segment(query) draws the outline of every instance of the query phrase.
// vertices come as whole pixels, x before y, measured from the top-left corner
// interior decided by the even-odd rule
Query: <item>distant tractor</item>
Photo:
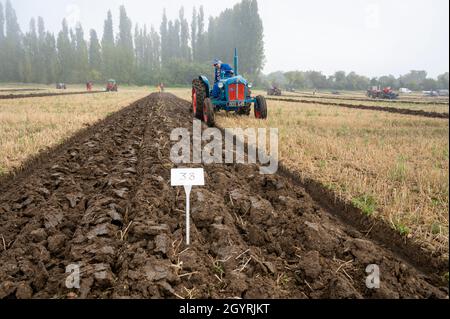
[[[406,88],[400,88],[399,91],[400,93],[407,94],[411,94],[412,92],[410,89]]]
[[[429,91],[423,91],[424,96],[431,97],[435,97],[439,96],[439,93],[437,91],[433,90]]]
[[[400,95],[396,93],[389,87],[387,87],[381,90],[381,88],[379,87],[373,87],[367,91],[367,96],[371,98],[378,99],[397,99],[399,96]]]
[[[108,92],[117,92],[118,90],[118,86],[115,80],[114,79],[110,79],[110,81],[109,79],[107,83],[106,90]]]
[[[56,89],[60,89],[58,90],[64,89],[65,91],[66,87],[66,84],[64,83],[57,83],[56,85]]]
[[[281,88],[280,90],[277,86],[272,86],[269,90],[268,88],[267,95],[272,96],[281,96],[282,94]]]
[[[440,89],[442,90],[438,90],[437,92],[439,96],[443,96],[448,97],[449,95],[449,90],[447,89]]]
[[[267,112],[267,106],[265,98],[262,96],[251,97],[251,92],[252,84],[250,83],[238,73],[238,60],[237,49],[235,49],[234,65],[234,69],[227,72],[221,71],[220,79],[214,84],[214,89],[212,89],[209,81],[206,76],[199,76],[199,78],[193,80],[192,89],[192,110],[194,117],[204,121],[209,126],[215,126],[215,113],[221,110],[228,112],[234,112],[239,115],[250,116],[252,103],[254,106],[254,114],[257,119],[266,119],[268,115]]]

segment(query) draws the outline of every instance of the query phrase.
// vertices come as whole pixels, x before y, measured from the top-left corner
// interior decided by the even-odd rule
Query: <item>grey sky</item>
[[[449,0],[443,0],[289,0],[259,0],[260,12],[265,26],[266,73],[278,70],[319,70],[328,75],[338,70],[352,71],[369,76],[392,74],[396,76],[406,73],[412,69],[424,69],[433,77],[449,70]],[[232,0],[209,1],[205,0],[169,0],[163,1],[143,0],[12,0],[23,30],[27,30],[29,21],[34,16],[43,16],[49,29],[54,32],[59,31],[62,18],[67,17],[73,25],[79,19],[86,31],[92,27],[101,33],[107,9],[111,8],[117,21],[118,7],[124,4],[133,23],[152,25],[159,29],[163,7],[167,9],[169,19],[177,17],[179,8],[183,5],[190,20],[193,6],[204,6],[206,16],[219,14],[223,10],[240,1]]]

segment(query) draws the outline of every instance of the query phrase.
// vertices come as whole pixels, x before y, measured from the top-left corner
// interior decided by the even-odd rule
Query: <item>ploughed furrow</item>
[[[338,97],[334,95],[330,96],[322,95],[313,95],[287,94],[283,94],[283,97],[302,98],[320,99],[339,100],[348,101],[373,102],[384,102],[396,104],[397,103],[399,104],[404,103],[408,104],[427,105],[449,105],[448,98],[445,100],[442,99],[436,100],[429,101],[431,100],[413,100],[403,99],[399,100],[385,99],[357,98],[359,97],[349,97],[341,96],[343,97]]]
[[[100,90],[96,91],[85,91],[75,92],[55,93],[41,93],[21,94],[16,94],[0,95],[0,100],[5,99],[21,99],[26,98],[47,97],[55,96],[76,95],[80,95],[89,94],[102,93],[106,92],[103,90]]]
[[[169,94],[152,94],[102,122],[88,135],[57,152],[50,163],[41,165],[28,175],[20,178],[0,195],[0,298],[235,298],[373,298],[386,297],[401,298],[448,297],[448,289],[434,286],[431,279],[357,231],[342,223],[312,200],[305,190],[281,175],[263,176],[256,165],[224,164],[205,165],[206,186],[194,188],[192,194],[192,245],[187,248],[184,242],[184,190],[170,186],[170,169],[175,166],[170,159],[170,132],[177,127],[192,128],[192,115],[189,110],[189,103]],[[379,265],[381,276],[381,289],[366,288],[366,267],[371,264]],[[81,268],[80,289],[68,289],[66,267],[74,264]]]
[[[46,89],[36,88],[21,88],[17,89],[0,89],[0,92],[25,92],[42,91]]]
[[[127,198],[133,187],[136,176],[137,154],[142,141],[142,134],[145,124],[140,114],[153,99],[149,98],[138,102],[117,114],[113,120],[105,120],[89,135],[81,140],[66,147],[52,158],[49,155],[50,163],[36,168],[34,173],[22,178],[7,191],[0,195],[0,233],[5,243],[0,256],[0,261],[3,266],[0,270],[0,297],[8,297],[15,288],[16,297],[29,297],[31,293],[36,298],[65,297],[67,292],[65,281],[67,277],[66,266],[73,264],[79,265],[83,276],[79,293],[79,297],[106,297],[105,291],[101,288],[98,294],[90,291],[96,268],[103,275],[99,287],[109,286],[104,283],[111,279],[114,264],[120,244],[120,231],[126,217]]]
[[[306,100],[293,99],[271,98],[265,98],[268,100],[286,102],[300,103],[309,104],[316,104],[320,105],[335,106],[354,109],[377,111],[416,116],[419,116],[431,118],[436,118],[449,119],[449,113],[432,112],[420,110],[414,110],[402,108],[386,107],[379,106],[357,105],[342,103],[337,103],[320,101]]]

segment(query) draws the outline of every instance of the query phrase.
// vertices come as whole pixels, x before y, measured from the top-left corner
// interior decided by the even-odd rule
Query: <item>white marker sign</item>
[[[205,182],[204,175],[204,169],[200,168],[184,168],[180,169],[171,169],[171,186],[184,186],[185,191],[186,195],[186,244],[190,246],[190,194],[193,186],[204,186]]]
[[[204,168],[184,168],[180,169],[171,169],[171,186],[204,186],[205,182],[204,177]]]

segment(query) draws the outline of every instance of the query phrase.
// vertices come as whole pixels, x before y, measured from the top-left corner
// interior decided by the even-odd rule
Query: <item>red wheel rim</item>
[[[261,112],[257,110],[255,110],[255,117],[259,119],[260,117],[261,119]]]
[[[194,116],[196,114],[197,102],[197,98],[196,91],[194,88],[192,91],[192,104]]]

